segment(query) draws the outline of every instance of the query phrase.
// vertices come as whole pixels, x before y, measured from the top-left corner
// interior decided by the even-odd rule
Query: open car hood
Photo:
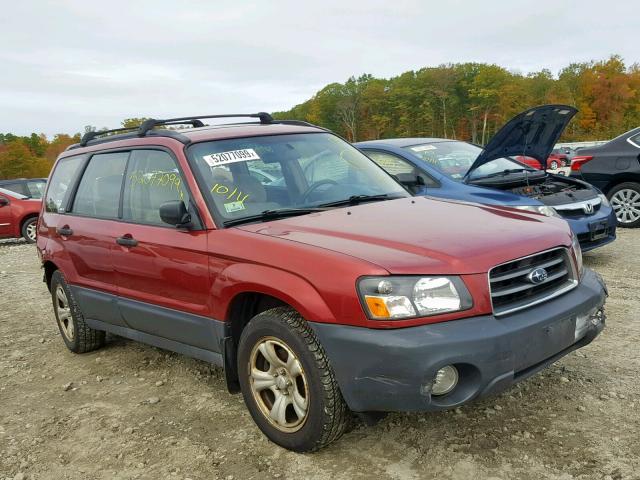
[[[544,105],[529,109],[517,115],[504,125],[492,138],[481,153],[476,159],[467,172],[465,178],[469,176],[471,172],[482,165],[498,158],[520,155],[536,158],[546,170],[546,160],[569,122],[578,110],[573,107],[565,105]]]

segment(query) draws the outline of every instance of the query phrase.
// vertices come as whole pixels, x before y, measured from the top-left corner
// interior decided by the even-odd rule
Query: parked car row
[[[539,162],[547,158],[561,133],[576,112],[574,108],[566,106],[543,106],[531,109],[516,116],[503,127],[483,149],[465,142],[433,138],[407,138],[370,141],[356,144],[359,148],[416,194],[494,205],[508,206],[566,219],[580,243],[584,252],[614,241],[616,232],[616,217],[607,197],[596,188],[581,180],[558,175],[533,168],[510,157],[519,152],[527,152],[527,157]]]

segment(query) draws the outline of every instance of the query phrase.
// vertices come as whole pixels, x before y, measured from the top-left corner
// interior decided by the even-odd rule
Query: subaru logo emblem
[[[585,214],[592,214],[594,211],[594,207],[592,204],[588,203],[586,203],[585,205],[584,203],[583,209]]]
[[[537,268],[533,270],[528,274],[527,278],[531,283],[536,284],[540,284],[547,280],[548,276],[548,275],[547,271],[543,268]]]

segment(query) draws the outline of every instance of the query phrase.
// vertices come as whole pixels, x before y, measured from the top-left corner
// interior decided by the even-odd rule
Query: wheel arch
[[[21,232],[24,225],[28,220],[32,218],[36,218],[36,220],[39,216],[39,213],[35,212],[32,212],[27,214],[22,217],[19,223],[19,228]]]
[[[617,186],[623,183],[636,183],[640,185],[640,173],[623,173],[614,175],[610,182],[602,189],[604,193],[608,195],[611,190]]]
[[[237,348],[242,331],[252,318],[265,311],[275,307],[286,306],[296,311],[306,320],[336,323],[333,314],[316,289],[306,280],[291,273],[260,265],[237,264],[226,269],[219,278],[219,282],[225,282],[226,288],[218,284],[219,298],[229,299],[224,308],[225,333],[223,344],[224,369],[228,390],[232,393],[239,392],[237,368]]]

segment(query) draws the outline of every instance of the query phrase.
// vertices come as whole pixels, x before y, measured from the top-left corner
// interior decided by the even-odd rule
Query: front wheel
[[[626,182],[618,185],[608,192],[608,197],[612,207],[616,215],[619,227],[633,228],[640,227],[640,184],[633,182]]]
[[[293,451],[304,452],[317,450],[336,440],[344,433],[350,418],[350,413],[344,401],[325,353],[313,331],[302,317],[294,310],[284,307],[278,307],[259,314],[252,319],[242,332],[238,349],[238,368],[240,384],[245,402],[255,422],[265,435],[276,444]]]
[[[553,170],[554,170],[558,169],[559,165],[558,161],[554,160],[553,159],[550,163],[549,168]]]
[[[33,217],[28,219],[24,222],[22,226],[21,233],[23,237],[29,243],[35,243],[37,238],[37,217]]]

